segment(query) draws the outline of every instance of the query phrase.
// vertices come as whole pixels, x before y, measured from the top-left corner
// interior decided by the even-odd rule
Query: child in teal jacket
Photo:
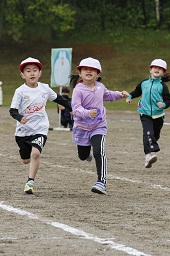
[[[142,96],[138,103],[138,107],[137,111],[139,112],[142,125],[143,129],[143,141],[145,157],[145,168],[150,168],[157,160],[156,152],[161,151],[157,142],[160,137],[160,133],[163,126],[165,113],[164,110],[170,106],[170,97],[169,90],[167,86],[163,81],[163,77],[167,69],[167,64],[164,60],[160,59],[156,59],[151,62],[150,69],[150,75],[149,79],[143,81],[136,86],[135,90],[131,92],[126,101],[129,105],[131,103],[131,99],[136,98],[142,95]]]

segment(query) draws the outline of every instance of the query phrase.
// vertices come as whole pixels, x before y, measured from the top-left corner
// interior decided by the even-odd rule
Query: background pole
[[[3,104],[3,99],[2,86],[2,81],[0,81],[0,106],[4,105]]]

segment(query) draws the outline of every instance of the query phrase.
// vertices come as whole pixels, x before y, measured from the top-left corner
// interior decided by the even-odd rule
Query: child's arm
[[[168,87],[165,83],[162,83],[163,87],[162,98],[163,98],[163,102],[158,102],[157,104],[159,108],[164,108],[165,109],[169,107],[170,105],[170,95]],[[163,104],[160,104],[161,103]]]
[[[21,122],[21,120],[24,116],[20,114],[19,115],[18,109],[12,108],[11,107],[9,111],[11,116],[18,121]]]
[[[141,83],[137,85],[134,91],[130,92],[128,97],[126,99],[126,103],[129,104],[130,104],[132,99],[135,98],[136,98],[142,95]]]
[[[59,104],[58,105],[59,110],[64,110],[65,108],[65,107]]]
[[[54,102],[63,106],[69,110],[71,113],[72,111],[71,103],[65,98],[61,95],[59,94],[57,94],[57,97],[54,101],[53,99]]]
[[[122,98],[127,98],[129,95],[130,94],[126,91],[123,91],[121,92]]]
[[[23,116],[24,115],[19,114],[18,109],[12,108],[11,107],[9,111],[11,116],[22,124],[25,124],[28,120],[28,118]]]
[[[90,110],[89,114],[92,119],[96,117],[97,115],[97,110],[95,109],[91,109],[93,110]]]

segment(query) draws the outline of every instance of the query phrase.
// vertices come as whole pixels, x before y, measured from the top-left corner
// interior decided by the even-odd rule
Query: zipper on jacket
[[[152,115],[152,104],[151,93],[154,80],[153,78],[152,81],[152,82],[150,90],[150,99],[151,113],[151,117]]]

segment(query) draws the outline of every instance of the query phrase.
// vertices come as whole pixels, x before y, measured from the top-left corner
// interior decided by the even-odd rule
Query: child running
[[[106,186],[107,164],[107,160],[105,150],[105,141],[107,132],[106,111],[105,107],[103,105],[103,101],[115,101],[123,98],[129,95],[126,91],[118,92],[120,91],[111,91],[106,88],[102,83],[96,80],[101,80],[100,73],[102,70],[100,62],[96,59],[90,57],[82,60],[77,68],[79,72],[80,81],[76,86],[73,91],[72,100],[72,104],[74,120],[73,133],[73,142],[77,145],[78,155],[79,159],[83,160],[92,161],[91,149],[91,145],[93,149],[93,155],[96,163],[97,173],[98,178],[97,181],[90,191],[100,194],[106,194]],[[76,82],[76,79],[72,79],[72,81]]]
[[[68,125],[70,129],[70,131],[72,131],[73,125],[73,117],[70,113],[69,110],[68,110],[64,107],[60,105],[58,105],[58,114],[60,109],[61,113],[61,125],[65,127],[63,128],[67,128]],[[69,94],[70,92],[68,88],[62,88],[62,96],[65,98],[71,103],[71,97],[70,99]]]
[[[15,90],[15,91],[10,108],[10,114],[13,118],[17,120],[17,124],[16,128],[15,137],[16,142],[18,145],[21,158],[24,164],[30,163],[29,168],[29,175],[24,190],[28,194],[33,194],[34,190],[33,186],[35,177],[40,165],[40,155],[44,146],[46,142],[49,128],[49,122],[47,114],[45,108],[47,100],[53,101],[65,107],[71,112],[72,110],[70,103],[62,96],[56,93],[50,88],[48,84],[45,84],[38,81],[42,74],[42,66],[41,62],[37,59],[30,57],[21,62],[19,68],[21,73],[21,77],[25,80],[25,83]]]
[[[142,125],[143,129],[143,142],[145,157],[145,168],[150,168],[157,160],[156,152],[161,151],[157,142],[160,137],[160,133],[163,126],[164,120],[164,109],[170,107],[170,97],[169,90],[167,86],[163,81],[168,81],[165,75],[167,68],[167,64],[164,60],[160,59],[156,59],[151,62],[150,69],[150,75],[149,79],[144,80],[137,85],[134,91],[130,92],[130,93],[126,100],[127,103],[130,104],[132,99],[136,98],[142,95],[142,96],[138,103],[138,107],[137,111],[139,112]]]

